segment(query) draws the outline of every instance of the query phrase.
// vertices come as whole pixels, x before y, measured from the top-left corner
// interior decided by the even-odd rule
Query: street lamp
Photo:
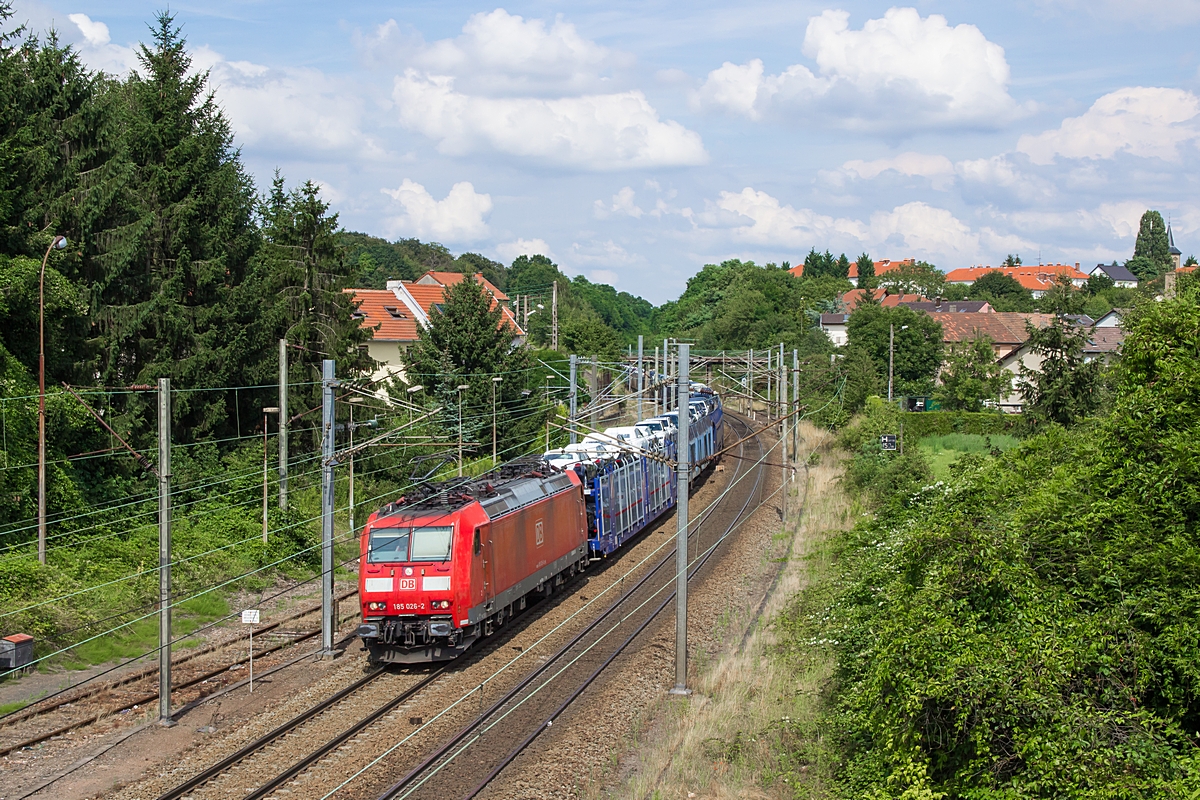
[[[354,495],[354,461],[353,438],[354,429],[353,412],[355,405],[363,403],[365,399],[360,396],[349,397],[349,422],[348,426],[349,436],[349,478],[348,501],[348,512],[349,532],[352,536],[355,530],[354,517],[355,506]]]
[[[497,386],[502,380],[502,376],[496,376],[492,378],[492,395],[493,437],[493,468],[495,468],[497,461],[497,439],[496,398]]]
[[[410,413],[409,415],[410,419],[409,423],[411,427],[412,421],[413,401],[412,397],[415,393],[424,390],[424,385],[415,385],[407,388],[406,391],[409,396],[409,409]]]
[[[462,478],[463,470],[463,439],[462,416],[462,399],[461,394],[463,390],[470,388],[470,385],[459,385],[455,388],[458,393],[458,477]]]
[[[55,236],[45,253],[39,276],[39,433],[38,456],[38,559],[41,564],[46,564],[46,490],[45,373],[44,337],[44,275],[50,252],[55,249],[64,249],[69,242],[62,236]]]
[[[889,405],[893,400],[893,383],[894,361],[894,323],[889,323],[889,366],[888,389],[888,399]],[[908,329],[909,325],[902,325],[901,331]]]
[[[275,407],[263,407],[263,492],[262,515],[262,541],[265,545],[268,540],[268,452],[267,448],[268,440],[268,414],[279,414],[281,408]]]

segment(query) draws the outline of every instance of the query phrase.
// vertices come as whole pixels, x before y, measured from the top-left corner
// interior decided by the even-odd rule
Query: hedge
[[[919,439],[926,436],[959,433],[985,435],[1006,434],[1021,437],[1024,433],[1021,415],[989,412],[927,411],[925,412],[902,412],[900,416],[904,429],[905,436],[911,439]]]

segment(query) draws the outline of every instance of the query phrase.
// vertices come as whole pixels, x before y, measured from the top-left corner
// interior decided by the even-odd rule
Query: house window
[[[384,309],[392,318],[397,319],[406,319],[406,315],[401,312],[397,307],[391,306],[385,306]]]

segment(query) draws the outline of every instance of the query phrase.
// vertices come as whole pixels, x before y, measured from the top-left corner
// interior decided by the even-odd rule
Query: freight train
[[[560,470],[539,459],[515,461],[480,477],[423,485],[370,515],[360,535],[359,591],[363,621],[358,630],[372,663],[412,663],[453,659],[504,624],[533,601],[549,595],[596,558],[611,554],[675,505],[674,469],[665,462],[674,459],[677,443],[668,435],[657,452],[630,449],[579,462]],[[723,414],[719,397],[705,387],[694,387],[690,405],[689,441],[693,476],[708,468],[722,444]]]

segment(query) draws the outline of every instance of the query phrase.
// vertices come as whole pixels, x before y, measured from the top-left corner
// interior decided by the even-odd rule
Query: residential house
[[[1030,291],[1035,299],[1041,297],[1054,286],[1060,276],[1068,276],[1075,287],[1082,287],[1089,276],[1078,269],[1080,265],[1077,261],[1074,267],[1064,264],[1055,264],[1031,266],[1002,267],[980,266],[956,269],[947,274],[945,282],[969,286],[978,279],[989,272],[998,272],[1008,275],[1018,281],[1022,286]]]
[[[1118,288],[1125,288],[1136,289],[1138,285],[1138,279],[1134,274],[1124,267],[1119,265],[1114,261],[1112,265],[1098,264],[1087,272],[1089,277],[1097,274],[1104,275],[1111,279]]]
[[[1128,313],[1128,309],[1113,309],[1103,315],[1095,321],[1095,326],[1099,328],[1121,327],[1122,318]]]
[[[951,301],[938,298],[931,301],[903,301],[898,304],[916,311],[921,311],[927,313],[996,313],[987,301]]]
[[[986,335],[991,339],[993,352],[1002,366],[1012,374],[1009,383],[1009,391],[1000,399],[1000,407],[1004,412],[1019,413],[1023,401],[1017,388],[1020,364],[1035,369],[1040,366],[1040,360],[1024,347],[1029,335],[1027,323],[1039,328],[1049,326],[1054,319],[1053,315],[994,311],[989,313],[934,313],[929,315],[941,324],[943,332],[943,343],[948,348],[973,341],[980,335]]]
[[[820,315],[820,328],[835,346],[845,346],[848,342],[848,320],[850,315],[846,313],[825,313]]]
[[[892,294],[883,289],[874,289],[873,294],[877,302],[884,307],[891,307],[916,302],[927,302],[927,298],[919,295],[899,293]],[[843,294],[838,300],[847,312],[852,312],[865,297],[866,289],[853,289]]]
[[[367,352],[379,365],[371,377],[376,383],[395,377],[404,380],[403,352],[419,338],[419,327],[428,326],[430,313],[443,302],[446,288],[462,281],[466,276],[460,273],[429,271],[415,281],[388,280],[385,290],[345,289],[346,293],[351,294],[356,306],[354,317],[360,320],[363,327],[373,329],[372,338],[366,344]],[[517,334],[517,344],[523,344],[525,334],[507,305],[508,297],[479,273],[473,277],[492,295],[492,308],[500,307],[502,314],[500,326],[510,326]]]

